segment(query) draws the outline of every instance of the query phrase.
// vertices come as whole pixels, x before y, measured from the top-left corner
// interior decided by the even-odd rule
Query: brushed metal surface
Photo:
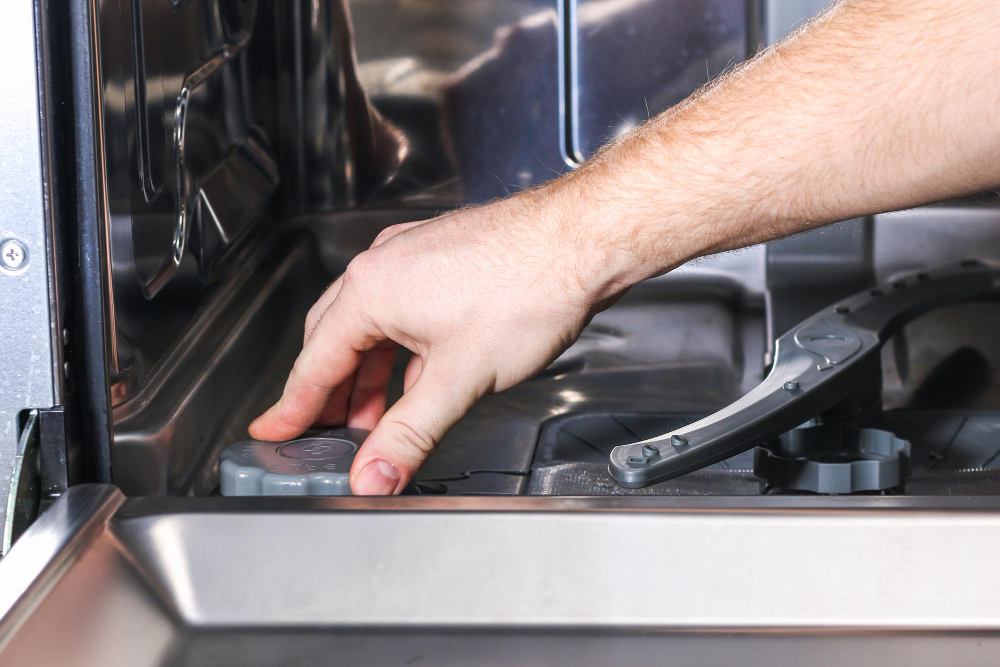
[[[252,227],[274,222],[266,213],[272,187],[263,187],[255,179],[227,179],[214,183],[215,206],[229,197],[252,203],[253,211],[241,211],[237,226],[220,237],[208,206],[201,206],[201,187],[240,146],[253,145],[249,154],[261,154],[259,171],[271,182],[277,177],[267,155],[272,150],[264,124],[275,101],[259,91],[273,91],[273,33],[266,29],[254,30],[256,23],[274,26],[257,0],[194,0],[182,3],[146,2],[139,0],[90,0],[95,49],[95,99],[100,191],[106,247],[109,360],[112,404],[118,404],[137,393],[212,291],[211,280],[222,257],[231,255]],[[203,230],[213,235],[202,240]]]
[[[813,502],[799,498],[706,499],[458,498],[296,498],[126,499],[112,486],[76,486],[62,496],[0,564],[0,659],[4,664],[149,665],[174,664],[297,664],[426,662],[430,664],[599,664],[668,659],[686,664],[984,664],[996,654],[1000,606],[993,594],[1000,582],[993,555],[1000,546],[1000,506],[995,499],[926,502],[897,498],[831,498]]]
[[[472,1],[457,3],[412,2],[408,0],[350,0],[346,4],[357,62],[357,83],[381,118],[398,129],[407,151],[391,184],[375,195],[379,202],[440,202],[450,204],[483,202],[543,181],[566,169],[563,140],[561,52],[563,25],[561,0]]]
[[[269,239],[270,251],[248,259],[245,266],[235,267],[163,361],[162,369],[132,398],[114,409],[113,481],[129,494],[206,495],[218,486],[218,453],[227,445],[246,437],[247,424],[277,398],[300,346],[305,313],[330,280],[317,255],[312,237],[304,233]]]
[[[571,0],[576,6],[575,41],[575,69],[571,83],[575,90],[576,103],[570,120],[572,153],[578,160],[586,159],[602,145],[677,103],[718,75],[747,58],[749,21],[747,0],[661,0],[657,1]]]
[[[20,435],[21,412],[28,409],[51,407],[61,400],[62,372],[54,289],[55,269],[51,262],[53,239],[44,183],[34,2],[8,2],[0,4],[0,36],[4,57],[3,93],[0,97],[0,188],[0,241],[13,238],[27,250],[27,260],[13,271],[0,265],[0,339],[3,351],[3,362],[0,366],[0,498],[7,499]],[[0,525],[6,517],[6,502],[0,502]]]

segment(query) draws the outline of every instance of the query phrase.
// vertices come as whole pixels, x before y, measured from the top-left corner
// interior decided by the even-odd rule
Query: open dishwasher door
[[[400,664],[599,664],[670,659],[687,664],[835,664],[868,662],[873,654],[890,664],[983,664],[997,651],[995,599],[982,593],[1000,584],[992,556],[1000,545],[1000,520],[995,499],[827,498],[809,501],[781,496],[706,499],[697,497],[573,498],[126,498],[112,486],[74,486],[31,527],[0,565],[2,664],[147,665]]]
[[[638,285],[590,324],[576,343],[535,378],[481,401],[448,434],[405,495],[386,498],[311,495],[343,483],[329,467],[317,483],[251,483],[253,498],[220,477],[221,464],[252,477],[243,457],[249,421],[274,400],[301,345],[301,321],[319,294],[384,228],[542,182],[588,158],[604,139],[681,100],[706,79],[779,37],[823,2],[696,0],[626,3],[607,0],[423,3],[406,0],[70,0],[39,0],[0,7],[0,23],[22,93],[0,141],[2,180],[23,185],[1,191],[5,222],[0,302],[9,365],[0,371],[0,470],[8,551],[0,561],[0,665],[610,664],[645,661],[705,665],[843,664],[984,665],[1000,650],[1000,577],[993,561],[1000,547],[1000,309],[990,285],[1000,260],[1000,200],[988,196],[852,221],[779,242],[705,260]],[[901,481],[853,488],[775,484],[754,473],[753,437],[660,475],[649,438],[691,434],[692,426],[740,401],[785,363],[785,335],[819,311],[842,318],[836,331],[800,336],[810,367],[781,381],[779,397],[810,404],[770,428],[795,453],[816,421],[891,433],[887,452],[908,461]],[[903,300],[944,265],[955,302],[865,339],[838,305],[864,310],[850,295]],[[864,355],[865,372],[817,399],[812,372],[839,377],[851,355]],[[679,462],[701,442],[661,440]],[[639,480],[607,471],[617,446],[623,471],[654,470]],[[261,469],[296,477],[306,470],[264,458]],[[392,379],[392,398],[402,393],[403,357]],[[299,446],[306,467],[323,452]],[[299,498],[262,494],[296,488]]]

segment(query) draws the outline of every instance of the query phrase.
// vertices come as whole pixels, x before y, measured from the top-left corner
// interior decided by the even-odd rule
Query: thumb
[[[461,418],[485,391],[478,390],[475,378],[445,372],[429,365],[424,367],[417,381],[385,414],[363,444],[355,458],[351,473],[351,489],[358,495],[386,495],[398,493],[408,484],[451,426]]]

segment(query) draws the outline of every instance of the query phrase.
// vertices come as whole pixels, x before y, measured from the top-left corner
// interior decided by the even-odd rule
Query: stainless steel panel
[[[561,0],[426,2],[407,0],[351,0],[348,4],[360,85],[380,117],[405,137],[406,155],[392,184],[377,195],[380,201],[418,200],[450,203],[481,202],[547,180],[565,168],[561,127]]]
[[[642,97],[653,97],[652,110],[686,94],[695,84],[690,74],[705,52],[711,70],[743,48],[746,17],[734,0],[711,0],[710,4],[585,1],[580,7],[557,0],[447,3],[377,0],[270,3],[194,0],[177,6],[166,1],[92,0],[98,53],[100,136],[103,157],[109,261],[112,399],[116,405],[138,393],[207,297],[228,244],[263,210],[279,174],[284,181],[277,195],[286,214],[374,203],[439,207],[487,200],[546,180],[570,167],[566,130],[575,126],[568,80],[577,58],[564,31],[579,13],[581,81],[632,81],[628,90],[581,87],[587,110],[627,99],[631,115]],[[615,48],[635,28],[665,30],[679,40],[631,39],[632,49]],[[255,164],[254,178],[225,178]],[[634,76],[606,76],[606,72],[629,66]],[[698,31],[681,29],[689,19],[698,22]],[[646,77],[643,62],[657,63]],[[668,52],[684,62],[668,62]]]
[[[748,46],[748,3],[744,0],[570,0],[576,5],[575,54],[570,71],[575,100],[571,105],[570,126],[571,155],[580,161],[592,155],[600,146],[682,100],[708,81],[746,58]]]
[[[1000,265],[1000,197],[993,196],[947,202],[875,216],[873,251],[876,276],[881,282],[899,273],[945,262],[951,262],[973,257],[992,264]]]
[[[268,237],[260,257],[247,257],[246,265],[234,267],[172,350],[164,358],[161,370],[131,399],[114,409],[113,481],[127,493],[145,495],[209,495],[218,485],[218,457],[223,447],[245,437],[247,424],[276,399],[301,344],[302,327],[307,311],[331,278],[319,261],[312,235],[302,233],[281,238]]]
[[[167,664],[381,664],[419,660],[431,664],[603,664],[668,658],[686,664],[801,664],[972,665],[992,661],[1000,635],[1000,605],[993,594],[1000,582],[993,555],[1000,546],[1000,506],[988,499],[965,511],[891,498],[761,498],[730,500],[527,498],[124,499],[113,487],[73,487],[31,528],[0,564],[0,658],[4,664],[150,665]]]
[[[95,34],[97,128],[105,233],[107,237],[110,341],[109,360],[113,403],[119,403],[136,393],[204,301],[220,265],[263,216],[278,179],[268,135],[259,122],[275,100],[253,95],[258,86],[266,87],[274,75],[268,69],[258,70],[248,52],[271,49],[272,32],[252,29],[258,20],[272,27],[255,0],[194,0],[184,3],[132,0],[92,0],[91,27]],[[231,199],[241,201],[243,208],[234,213],[223,204]],[[232,170],[243,174],[244,178],[224,178]]]
[[[357,67],[341,55],[344,82],[356,79],[380,120],[400,133],[405,154],[391,184],[373,195],[380,201],[481,202],[553,178],[594,152],[600,144],[686,97],[709,78],[745,57],[748,41],[747,3],[743,0],[673,0],[665,2],[598,0],[520,0],[513,2],[428,3],[397,0],[351,0],[344,32],[357,54]],[[303,75],[307,105],[301,113],[304,127],[313,129],[316,106],[328,98],[309,88],[324,85],[323,76],[310,76],[309,57]],[[330,129],[317,127],[301,141],[306,147],[329,144]],[[329,2],[315,6],[320,18],[334,12]],[[304,34],[304,40],[321,38]]]
[[[883,352],[884,385],[883,400],[888,408],[916,403],[925,409],[942,405],[924,405],[928,387],[935,387],[953,404],[981,410],[1000,410],[1000,347],[996,334],[1000,324],[1000,304],[995,295],[993,299],[964,304],[928,314],[907,326]],[[938,204],[876,216],[872,243],[875,271],[879,280],[886,280],[898,274],[942,262],[953,262],[972,256],[1000,267],[1000,198],[993,196]],[[951,365],[951,372],[942,377],[943,362],[963,360],[964,369]],[[959,391],[947,388],[948,378],[957,378]]]
[[[54,289],[53,240],[43,176],[42,134],[40,107],[34,2],[0,2],[0,41],[3,45],[3,93],[0,97],[0,218],[0,247],[11,256],[0,260],[0,343],[4,356],[0,371],[0,525],[6,517],[6,503],[21,430],[20,417],[24,409],[51,407],[61,400],[62,374]],[[16,245],[2,243],[9,240],[15,241]]]
[[[768,243],[766,251],[769,316],[768,320],[769,338],[775,340],[801,321],[837,300],[848,297],[875,284],[872,250],[873,222],[871,216],[844,221]],[[930,265],[938,265],[943,260],[933,260]]]
[[[275,18],[279,44],[279,72],[277,90],[281,102],[277,110],[279,147],[286,184],[285,208],[292,213],[346,206],[369,200],[382,191],[396,178],[402,162],[412,155],[410,137],[373,107],[359,79],[355,33],[347,3],[343,0],[295,1],[275,6]]]
[[[12,550],[0,563],[0,602],[7,625],[0,633],[1,662],[11,665],[68,664],[79,665],[160,665],[174,631],[169,614],[151,593],[141,571],[131,565],[127,554],[118,547],[115,540],[100,539],[107,529],[107,522],[124,498],[114,487],[74,487],[46,512],[32,538],[19,541],[17,553]],[[83,579],[74,578],[66,590],[75,600],[45,593],[61,582],[65,573],[82,565],[89,571]],[[14,639],[22,631],[35,635],[33,639],[22,644]],[[44,640],[45,626],[63,628]],[[117,635],[127,624],[134,624],[131,631]],[[98,637],[115,638],[107,642],[94,641]]]
[[[108,260],[111,398],[116,405],[136,395],[211,293],[210,281],[223,270],[217,260],[263,210],[279,174],[285,185],[278,195],[287,214],[380,201],[444,205],[483,200],[548,178],[560,162],[559,6],[556,0],[447,4],[378,0],[271,3],[194,0],[176,5],[166,1],[92,0],[97,59],[99,124]],[[255,178],[227,177],[256,167]]]

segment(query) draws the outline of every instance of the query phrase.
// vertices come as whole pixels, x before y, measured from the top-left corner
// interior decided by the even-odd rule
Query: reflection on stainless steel
[[[109,261],[108,298],[113,403],[119,403],[135,393],[205,300],[222,262],[236,253],[255,222],[265,221],[267,204],[276,187],[278,175],[268,131],[261,123],[272,117],[274,102],[253,92],[270,89],[274,34],[259,25],[273,26],[270,7],[251,0],[194,0],[173,5],[132,0],[94,0],[97,47],[99,153]],[[225,205],[229,199],[240,203],[238,210]]]
[[[413,2],[409,0],[351,0],[347,3],[356,53],[358,85],[376,111],[404,136],[408,149],[390,186],[374,192],[359,173],[354,191],[382,203],[394,202],[424,205],[450,205],[487,200],[547,179],[564,167],[560,129],[560,0],[534,0],[447,2]],[[314,105],[327,102],[307,89],[307,114],[330,115]],[[354,59],[340,58],[347,66],[344,81],[352,81]],[[322,79],[304,77],[309,87],[322,85]]]
[[[245,437],[247,424],[274,400],[301,345],[301,326],[309,307],[330,279],[320,263],[310,236],[303,233],[280,239],[267,239],[274,248],[263,257],[250,257],[244,266],[232,269],[172,351],[164,358],[163,367],[131,400],[115,407],[114,482],[128,494],[155,495],[206,495],[218,486],[218,454],[224,446]]]
[[[395,177],[399,166],[410,153],[410,138],[403,133],[372,104],[359,81],[355,33],[349,8],[342,0],[294,1],[276,6],[275,20],[278,24],[280,69],[277,86],[280,98],[276,133],[282,154],[281,163],[286,185],[285,209],[292,212],[328,209],[365,202],[384,189]],[[379,25],[384,28],[387,24],[383,16]]]
[[[424,3],[401,0],[350,0],[361,85],[376,108],[405,134],[411,147],[393,187],[378,194],[378,201],[480,202],[548,180],[594,152],[599,145],[680,100],[728,66],[745,59],[749,18],[745,0],[580,0],[520,0],[509,2]]]
[[[912,404],[943,361],[960,352],[968,355],[969,365],[961,371],[963,382],[973,393],[955,392],[949,398],[953,401],[960,401],[971,410],[996,410],[1000,405],[1000,347],[996,343],[996,332],[1000,326],[1000,310],[995,300],[966,304],[929,314],[907,326],[891,347],[884,350],[882,363],[885,372],[883,398],[887,408],[896,408]],[[873,265],[878,281],[888,280],[903,272],[913,271],[940,262],[955,262],[974,254],[995,266],[1000,266],[1000,198],[995,197],[949,202],[875,216],[872,244]]]
[[[207,61],[185,77],[175,103],[173,140],[176,216],[171,251],[157,270],[145,283],[143,287],[148,297],[153,297],[163,286],[182,262],[188,238],[188,212],[191,205],[188,192],[188,184],[189,178],[185,161],[186,143],[187,112],[189,100],[193,91],[200,86],[244,48],[249,40],[249,31],[243,30],[236,41],[224,44],[221,50]],[[140,170],[144,161],[140,156]]]
[[[748,4],[745,0],[576,0],[578,4],[576,30],[575,117],[571,118],[572,154],[581,160],[589,157],[604,143],[632,129],[648,118],[676,104],[726,69],[744,60],[747,56]]]
[[[569,498],[300,498],[126,499],[112,486],[73,487],[33,526],[0,565],[0,660],[3,664],[156,665],[294,664],[555,664],[598,665],[671,660],[689,665],[864,664],[877,654],[886,665],[986,665],[995,657],[1000,629],[994,592],[1000,584],[994,556],[1000,546],[997,500],[982,498],[962,512],[956,504],[894,498],[591,499]],[[652,561],[675,564],[669,573]]]
[[[150,113],[150,106],[147,102],[147,89],[157,88],[158,96],[162,96],[162,81],[156,78],[148,81],[145,65],[147,57],[147,51],[152,52],[159,49],[162,39],[161,31],[152,31],[148,43],[145,34],[144,24],[142,18],[142,2],[133,2],[131,27],[133,43],[133,57],[135,77],[136,137],[141,188],[147,202],[151,202],[159,195],[163,185],[165,162],[162,156],[164,147],[163,141],[153,141],[154,125],[162,132],[163,118],[155,118]]]
[[[406,0],[332,0],[267,3],[194,0],[174,7],[131,0],[96,0],[100,42],[101,102],[109,225],[113,400],[116,405],[136,393],[207,297],[222,260],[254,219],[271,221],[266,209],[273,190],[283,213],[305,213],[361,204],[441,207],[490,199],[549,179],[570,167],[566,158],[592,149],[591,136],[613,115],[634,116],[640,103],[654,112],[700,85],[703,54],[712,72],[742,57],[746,17],[732,0],[715,0],[697,12],[693,2],[656,3],[618,0],[587,0],[577,9],[557,0],[519,0],[508,2],[429,3]],[[629,50],[615,47],[634,30],[673,31],[691,20],[701,27],[674,39],[631,39]],[[230,201],[244,202],[226,222],[218,212]],[[568,146],[566,128],[573,129],[589,147]],[[630,76],[605,76],[626,68]],[[680,74],[672,59],[686,62]]]

